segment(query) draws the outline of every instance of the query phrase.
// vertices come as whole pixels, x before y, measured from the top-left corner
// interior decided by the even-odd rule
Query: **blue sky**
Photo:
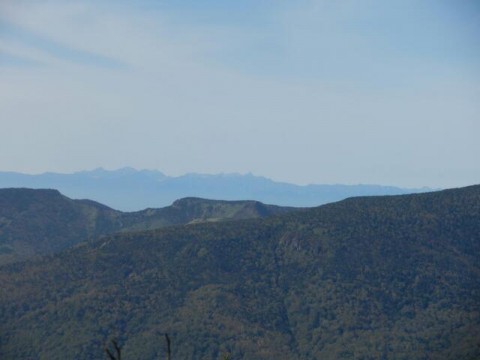
[[[451,187],[480,182],[478,161],[480,124],[480,6],[477,1],[430,0],[418,1],[343,0],[253,1],[115,1],[5,0],[0,5],[0,124],[0,169],[33,173],[48,171],[68,172],[99,167],[112,168],[128,166],[161,170],[167,174],[238,172],[255,174],[293,183],[374,183],[407,186]]]

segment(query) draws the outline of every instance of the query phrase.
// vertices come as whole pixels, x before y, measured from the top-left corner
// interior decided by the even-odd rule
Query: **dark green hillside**
[[[147,209],[139,212],[125,213],[122,218],[123,223],[128,225],[126,231],[135,230],[148,230],[166,226],[205,222],[213,222],[227,220],[237,220],[257,218],[261,218],[279,214],[283,214],[299,209],[297,208],[268,205],[255,201],[233,201],[211,200],[189,197],[175,201],[171,206],[159,209]]]
[[[13,188],[11,189],[0,189],[0,264],[27,258],[34,255],[43,255],[57,252],[89,239],[114,232],[153,229],[165,226],[207,221],[232,220],[262,217],[294,210],[292,208],[285,208],[267,205],[253,201],[219,201],[190,198],[178,200],[172,206],[160,209],[151,209],[130,213],[122,213],[90,200],[71,200],[55,190],[37,190]]]
[[[31,256],[37,254],[44,254],[59,251],[94,236],[111,231],[117,228],[115,221],[119,213],[98,203],[87,201],[75,201],[67,198],[55,190],[9,189],[0,189],[0,263]]]
[[[173,359],[218,359],[224,351],[231,353],[234,359],[479,359],[480,352],[480,185],[466,188],[416,195],[351,199],[313,209],[260,220],[201,224],[185,227],[172,227],[148,232],[119,234],[32,262],[7,265],[0,268],[0,359],[101,359],[103,346],[110,336],[115,336],[123,346],[125,359],[156,359],[164,357],[163,333],[168,332],[173,342]]]

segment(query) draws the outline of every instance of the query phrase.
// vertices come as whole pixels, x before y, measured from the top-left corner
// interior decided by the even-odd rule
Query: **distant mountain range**
[[[354,198],[314,208],[258,219],[206,222],[147,231],[119,233],[81,244],[56,254],[0,266],[0,359],[100,359],[105,357],[103,348],[114,337],[122,349],[122,359],[165,359],[164,333],[169,333],[172,343],[172,359],[224,359],[224,354],[230,354],[232,360],[386,359],[480,359],[480,185],[465,188],[410,195]],[[60,212],[68,215],[64,223],[50,224],[67,228],[76,217],[60,205],[70,201],[54,193],[40,193],[45,197],[38,209],[27,208],[19,194],[16,214],[20,228],[31,214],[46,211],[44,221]],[[74,202],[68,206],[107,211],[99,205]],[[31,230],[42,229],[41,220]]]
[[[177,199],[188,197],[229,200],[256,200],[265,203],[284,206],[311,207],[355,196],[384,195],[395,195],[431,191],[427,188],[412,189],[375,185],[310,185],[302,186],[278,182],[266,178],[250,175],[228,174],[212,175],[190,174],[177,177],[171,177],[157,171],[142,170],[138,171],[131,168],[125,168],[114,171],[108,171],[100,168],[95,170],[78,172],[70,174],[47,173],[36,175],[30,175],[12,172],[0,172],[0,188],[23,187],[40,189],[49,188],[58,190],[70,198],[79,199],[91,199],[107,205],[112,208],[124,211],[135,211],[147,208],[155,208],[167,206]]]
[[[196,198],[186,198],[178,200],[168,207],[127,213],[118,211],[96,202],[88,200],[72,200],[56,190],[45,190],[14,188],[0,189],[0,264],[28,258],[37,255],[51,254],[76,245],[80,242],[117,232],[138,231],[156,229],[167,226],[206,222],[259,218],[289,212],[297,209],[263,204],[255,201],[230,201],[208,200]]]

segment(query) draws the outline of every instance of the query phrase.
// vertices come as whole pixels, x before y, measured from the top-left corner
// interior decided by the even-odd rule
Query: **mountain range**
[[[104,357],[103,347],[115,338],[122,350],[123,359],[165,359],[164,333],[168,333],[172,343],[172,359],[223,359],[226,354],[238,359],[480,359],[480,185],[463,188],[420,194],[352,198],[318,207],[261,218],[170,226],[154,230],[118,233],[91,240],[57,253],[0,266],[0,359],[95,359]]]
[[[167,176],[158,171],[144,170],[138,171],[131,168],[127,168],[111,171],[100,168],[95,170],[78,172],[71,174],[47,173],[35,175],[31,175],[12,172],[0,172],[0,188],[22,187],[31,188],[47,188],[56,189],[70,198],[79,199],[92,199],[115,209],[126,211],[136,211],[148,208],[155,208],[167,206],[177,199],[188,197],[196,197],[223,200],[255,200],[266,203],[284,206],[311,207],[344,199],[348,197],[374,195],[393,195],[422,192],[432,190],[427,188],[415,189],[407,189],[389,186],[371,185],[309,185],[303,186],[273,181],[269,179],[252,175],[228,174],[213,175],[189,174],[177,177]]]

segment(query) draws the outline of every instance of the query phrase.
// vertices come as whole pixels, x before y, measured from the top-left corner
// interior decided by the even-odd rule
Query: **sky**
[[[140,0],[134,1],[0,0],[0,171],[17,171],[26,173],[59,172],[67,173],[101,167],[113,169],[129,166],[139,169],[157,169],[172,177],[188,173],[250,173],[297,184],[378,184],[408,187],[454,187],[480,183],[480,3],[475,0],[246,0],[242,1],[214,0]]]

